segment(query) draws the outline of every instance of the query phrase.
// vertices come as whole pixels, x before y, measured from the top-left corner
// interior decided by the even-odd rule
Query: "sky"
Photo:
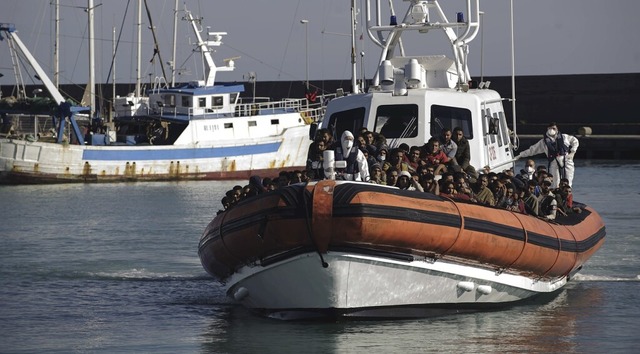
[[[238,57],[235,72],[218,73],[218,81],[246,81],[250,72],[255,72],[258,81],[302,81],[306,79],[307,55],[310,80],[350,79],[350,0],[180,0],[179,5],[181,12],[185,7],[197,17],[203,17],[203,25],[213,31],[228,33],[213,58],[220,65],[225,58]],[[516,75],[542,75],[640,72],[640,42],[635,25],[640,9],[640,0],[514,0]],[[120,38],[115,63],[115,81],[122,83],[135,82],[136,0],[95,0],[96,61],[95,66],[97,82],[112,82],[113,74],[109,76],[113,47],[113,27]],[[483,31],[470,46],[470,70],[473,77],[511,75],[509,0],[480,0],[483,14]],[[0,22],[14,23],[22,40],[53,79],[53,61],[54,23],[53,8],[48,0],[0,0]],[[88,79],[87,0],[61,0],[60,83],[84,84]],[[148,0],[162,61],[172,60],[173,16],[174,0]],[[202,74],[200,58],[193,50],[193,32],[186,21],[178,20],[177,66],[182,69],[177,81],[199,80]],[[451,57],[451,51],[441,32],[418,38],[409,38],[405,43],[409,54],[445,54]],[[152,35],[143,4],[142,72],[146,82],[161,74],[159,61],[150,62],[154,52]],[[363,40],[357,40],[358,52],[365,51],[365,56],[358,58],[358,65],[364,62],[364,77],[371,78],[378,64],[380,51],[364,34]],[[0,41],[0,85],[12,85],[15,81],[7,41]],[[441,5],[451,21],[457,11],[465,11],[465,2],[460,0],[441,0]],[[394,0],[397,14],[405,14],[407,2]],[[364,7],[358,17],[358,37],[362,32]],[[25,75],[25,84],[36,83],[32,76]],[[304,19],[309,21],[306,25],[299,22]],[[481,46],[484,54],[480,61]]]

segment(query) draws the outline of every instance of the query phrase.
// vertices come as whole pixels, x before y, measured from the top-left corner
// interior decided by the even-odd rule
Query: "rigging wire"
[[[159,62],[159,64],[161,68],[165,82],[167,82],[167,76],[164,67],[164,63],[161,56],[156,35],[152,20],[151,14],[148,5],[147,0],[144,0],[144,4],[146,9],[149,25],[151,28],[152,33],[154,41],[154,52],[151,61],[152,61],[152,63],[156,56],[157,55]]]
[[[31,35],[36,38],[36,40],[34,48],[39,48],[40,46],[39,47],[40,36],[35,34],[37,34],[42,33],[42,29],[44,25],[44,19],[46,14],[46,10],[42,10],[41,14],[39,9],[38,12],[36,19],[36,22],[38,22],[38,28],[36,29],[35,25],[32,29]],[[38,17],[40,20],[37,19]]]
[[[282,68],[278,68],[273,65],[266,62],[250,54],[230,45],[227,43],[225,43],[225,46],[231,49],[232,49],[243,56],[243,57],[247,57],[252,59],[261,64],[278,72],[278,76],[279,78],[281,73],[293,79],[296,77],[294,74],[284,71]],[[303,82],[303,79],[299,81]],[[295,80],[293,81],[297,81],[299,80]]]
[[[83,50],[84,42],[87,39],[88,23],[85,22],[85,24],[84,31],[80,37],[82,40],[79,46],[78,45],[78,50],[76,55],[76,59],[73,65],[73,71],[72,69],[70,80],[71,78],[71,82],[73,82],[73,75],[76,71],[78,65],[78,61],[80,56],[80,52]]]
[[[280,69],[277,71],[278,75],[277,77],[280,78],[280,76],[283,71],[283,69],[288,50],[295,24],[297,20],[298,16],[298,10],[300,7],[301,0],[299,0],[294,11],[294,16],[291,18],[293,19],[291,25],[288,38],[286,44],[285,49],[283,53],[283,56]],[[290,96],[292,88],[293,82],[289,83],[289,88],[287,92],[287,96]]]
[[[119,46],[123,31],[121,30],[124,28],[124,24],[126,20],[127,15],[130,3],[131,0],[128,0],[126,5],[124,14],[121,25],[120,26],[120,31],[117,39],[114,53],[112,54],[112,58],[110,66],[105,83],[109,83],[109,79],[111,78],[111,74],[114,67],[116,54]]]
[[[295,24],[297,22],[298,12],[298,8],[299,10],[301,0],[299,0],[294,11],[293,19],[291,25],[288,38],[286,42],[285,49],[283,53],[283,56],[281,64],[280,69],[278,69],[278,78],[280,78],[280,74],[283,72],[283,68],[285,63],[285,59],[287,55],[288,50]]]

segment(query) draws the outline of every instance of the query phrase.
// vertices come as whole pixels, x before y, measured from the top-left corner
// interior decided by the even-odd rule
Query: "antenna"
[[[223,59],[224,63],[225,62],[227,67],[234,67],[235,60],[239,59],[242,57],[240,56],[236,56],[234,57]]]
[[[252,71],[247,74],[248,81],[253,84],[253,98],[252,103],[255,103],[255,97],[256,99],[255,93],[257,77],[256,72],[255,72]]]
[[[512,77],[512,110],[513,128],[514,144],[513,142],[514,147],[513,147],[516,151],[518,148],[518,140],[516,126],[517,119],[516,118],[516,106],[515,83],[515,54],[514,33],[513,4],[513,0],[510,0],[510,12],[511,46],[511,55]]]

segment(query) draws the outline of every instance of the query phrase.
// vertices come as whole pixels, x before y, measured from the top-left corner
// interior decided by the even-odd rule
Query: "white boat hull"
[[[180,145],[114,146],[101,146],[62,144],[14,139],[0,139],[0,180],[7,183],[93,182],[131,181],[140,180],[211,179],[233,179],[248,178],[251,174],[270,173],[277,174],[280,170],[287,169],[304,168],[309,142],[309,126],[288,127],[280,136],[269,136],[251,139],[239,139],[214,143],[199,143]]]
[[[266,266],[245,266],[227,280],[226,285],[227,294],[250,309],[273,318],[288,320],[322,317],[377,318],[401,318],[425,316],[495,307],[527,299],[539,294],[551,294],[566,284],[568,277],[545,281],[518,275],[504,273],[500,274],[490,270],[442,261],[424,260],[405,261],[379,257],[336,252],[329,252],[323,256],[328,267],[324,268],[317,253],[306,253]]]

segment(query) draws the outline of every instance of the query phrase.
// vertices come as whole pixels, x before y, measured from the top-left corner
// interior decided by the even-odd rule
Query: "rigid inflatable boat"
[[[384,318],[421,317],[452,311],[466,311],[511,304],[560,290],[604,242],[605,227],[598,213],[586,205],[574,203],[579,211],[551,221],[522,213],[447,198],[442,196],[364,182],[333,180],[338,163],[328,163],[339,154],[326,154],[322,168],[329,179],[305,184],[291,185],[244,200],[216,216],[206,228],[199,245],[199,255],[204,268],[221,282],[228,295],[248,308],[270,317],[281,319],[328,317]],[[380,1],[373,12],[368,0],[366,13],[375,12],[377,19],[367,19],[369,40],[382,48],[379,67],[366,92],[354,84],[354,93],[333,99],[328,105],[320,126],[311,125],[310,137],[316,136],[313,128],[322,128],[339,138],[345,131],[356,132],[362,128],[385,137],[391,149],[403,144],[420,147],[446,129],[460,128],[471,150],[470,165],[482,173],[499,172],[513,168],[518,143],[515,99],[504,99],[485,82],[471,80],[467,64],[470,43],[477,35],[480,23],[479,0],[466,0],[466,11],[457,13],[456,21],[449,21],[437,0],[412,0],[404,18],[396,17],[392,7],[390,20],[381,18]],[[452,47],[453,59],[441,55],[406,56],[410,42],[399,39],[407,31],[417,35],[444,33]],[[508,123],[502,101],[510,101],[512,123]]]
[[[252,310],[278,319],[293,319],[323,317],[419,317],[450,310],[460,311],[480,309],[519,301],[540,294],[554,292],[567,283],[604,241],[605,227],[599,215],[588,206],[580,205],[583,212],[560,218],[554,222],[506,210],[457,201],[435,195],[366,183],[325,180],[315,183],[293,185],[254,197],[217,216],[208,226],[200,242],[199,252],[203,267],[225,285],[228,295]]]

